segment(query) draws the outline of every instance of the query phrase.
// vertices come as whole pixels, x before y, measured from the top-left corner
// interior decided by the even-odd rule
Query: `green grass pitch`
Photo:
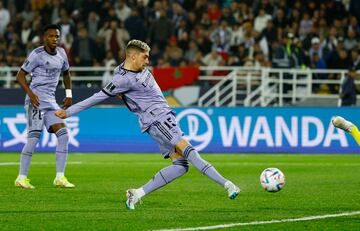
[[[224,189],[201,174],[191,166],[189,173],[163,188],[145,197],[143,203],[131,212],[125,208],[125,189],[138,187],[147,182],[160,169],[170,164],[170,160],[165,160],[158,154],[73,154],[69,156],[66,174],[69,180],[78,186],[74,189],[53,188],[52,183],[55,173],[55,154],[35,154],[32,161],[29,177],[36,190],[15,189],[14,183],[18,170],[19,154],[0,153],[0,230],[149,230],[183,228],[282,219],[286,219],[360,211],[360,155],[255,155],[233,154],[229,155],[209,154],[202,156],[217,168],[219,172],[240,186],[242,191],[236,200],[229,200]],[[321,219],[307,221],[235,227],[226,230],[360,230],[360,215]],[[277,193],[264,192],[259,183],[260,172],[267,167],[277,167],[283,171],[286,177],[285,189]]]

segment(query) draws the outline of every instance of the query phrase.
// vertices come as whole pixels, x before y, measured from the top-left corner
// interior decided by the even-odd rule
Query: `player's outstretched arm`
[[[101,102],[110,97],[109,95],[105,94],[103,90],[101,90],[90,97],[69,107],[69,108],[65,110],[66,113],[65,118],[69,117],[95,105]]]

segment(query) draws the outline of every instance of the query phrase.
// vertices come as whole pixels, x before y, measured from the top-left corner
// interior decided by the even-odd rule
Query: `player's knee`
[[[194,147],[190,144],[188,144],[183,151],[183,154],[182,154],[185,159],[187,160],[191,160],[194,155],[198,155],[197,152],[196,152]]]
[[[69,141],[69,137],[68,132],[66,128],[62,128],[60,129],[57,131],[56,131],[55,135],[57,136],[58,142],[66,143],[66,145]]]
[[[29,131],[28,134],[28,138],[39,139],[41,135],[41,131],[35,130],[31,131]]]
[[[175,145],[176,151],[178,153],[182,155],[183,157],[184,155],[184,153],[186,149],[190,146],[192,145],[187,141],[188,140],[183,139],[181,140]]]
[[[188,172],[189,166],[188,162],[186,161],[188,160],[183,159],[180,159],[173,161],[173,165],[181,166],[185,171],[185,173]]]

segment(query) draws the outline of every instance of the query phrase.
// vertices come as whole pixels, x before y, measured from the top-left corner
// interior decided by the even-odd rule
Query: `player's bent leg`
[[[27,142],[24,146],[21,153],[21,158],[20,163],[19,174],[16,180],[15,181],[15,186],[18,187],[29,189],[34,189],[35,187],[34,186],[30,184],[30,180],[27,177],[29,168],[34,150],[40,138],[41,132],[41,130],[32,130],[28,132]]]
[[[351,122],[346,120],[342,117],[341,116],[337,116],[332,119],[332,124],[337,128],[339,128],[349,133],[351,133],[352,127],[355,126]]]
[[[151,180],[141,187],[137,189],[131,189],[127,190],[126,195],[127,198],[126,203],[126,207],[130,209],[135,209],[135,205],[140,201],[142,197],[166,185],[185,174],[188,170],[188,162],[180,155],[176,153],[172,153],[170,157],[173,163],[173,164],[160,170]]]
[[[188,163],[183,157],[179,157],[176,159],[172,159],[173,163],[169,166],[162,169],[146,184],[142,187],[145,193],[145,195],[150,193],[162,187],[183,175],[188,171]]]
[[[176,150],[181,153],[182,153],[185,159],[191,162],[194,167],[198,169],[201,173],[207,176],[216,182],[223,186],[225,185],[226,179],[220,175],[212,165],[205,160],[201,158],[201,157],[197,151],[193,148],[191,144],[189,144],[186,140],[182,139],[176,145]]]
[[[351,122],[347,120],[340,116],[337,116],[332,119],[332,123],[335,127],[343,130],[346,132],[350,133],[354,138],[358,145],[360,146],[360,133],[357,127]]]
[[[50,130],[54,132],[57,137],[58,143],[57,141],[56,152],[56,176],[53,183],[56,186],[67,188],[74,188],[75,186],[74,184],[70,183],[64,175],[66,163],[68,155],[68,146],[69,138],[67,129],[63,123],[58,123],[60,124],[55,124],[50,127]]]
[[[208,162],[201,158],[199,154],[186,140],[182,139],[176,145],[176,149],[178,153],[182,153],[182,154],[186,160],[190,161],[195,168],[196,168],[202,173],[214,181],[221,185],[227,189],[229,198],[231,199],[235,199],[238,195],[240,192],[240,188],[235,185],[230,181],[226,179]]]

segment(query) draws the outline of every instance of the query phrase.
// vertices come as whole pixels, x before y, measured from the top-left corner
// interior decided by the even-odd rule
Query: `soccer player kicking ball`
[[[359,146],[360,146],[360,134],[358,129],[354,124],[349,121],[345,120],[343,117],[337,116],[333,119],[332,120],[332,124],[337,128],[339,128],[351,134]]]
[[[56,176],[53,182],[54,185],[69,188],[76,187],[70,183],[64,175],[68,152],[68,141],[69,139],[67,130],[63,120],[55,116],[54,112],[60,108],[55,99],[55,91],[58,84],[60,73],[63,72],[63,76],[66,94],[64,101],[64,108],[68,107],[72,104],[71,85],[71,80],[68,60],[64,49],[57,46],[60,36],[60,28],[56,25],[49,25],[44,28],[44,45],[33,50],[28,57],[17,74],[17,80],[27,95],[25,101],[25,108],[27,116],[27,142],[22,150],[21,155],[19,174],[15,182],[15,186],[28,189],[36,188],[30,182],[27,176],[33,153],[38,142],[44,125],[50,133],[55,133],[57,138],[56,155]],[[31,73],[31,82],[29,86],[26,80],[26,75]]]
[[[59,110],[55,114],[61,118],[67,118],[108,98],[121,94],[122,98],[130,111],[138,116],[142,132],[147,132],[159,145],[164,158],[170,158],[173,164],[162,169],[148,182],[140,188],[134,189],[130,189],[126,191],[126,207],[130,209],[135,209],[135,205],[139,202],[142,197],[162,187],[185,174],[188,170],[188,162],[205,175],[225,188],[230,199],[235,199],[241,191],[238,187],[218,173],[217,171],[211,164],[204,160],[188,141],[183,138],[183,134],[175,118],[174,111],[170,109],[161,91],[152,74],[146,67],[149,63],[149,55],[150,47],[144,42],[137,40],[130,40],[126,47],[126,57],[124,62],[115,68],[113,80],[105,87],[100,91],[92,96],[70,107],[66,110]]]

